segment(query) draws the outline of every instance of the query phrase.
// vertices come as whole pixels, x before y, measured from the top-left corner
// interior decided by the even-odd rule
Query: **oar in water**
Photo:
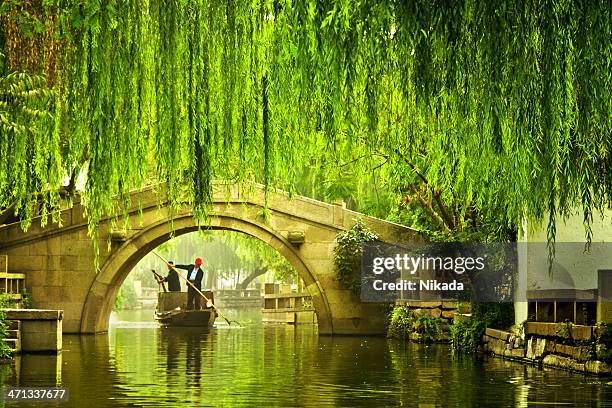
[[[228,319],[225,315],[221,313],[219,309],[215,306],[213,302],[208,299],[194,284],[185,277],[174,266],[168,263],[168,261],[155,251],[151,252],[158,257],[164,262],[172,268],[177,274],[180,277],[187,282],[187,284],[191,286],[207,303],[210,303],[213,308],[217,313],[221,317],[231,326],[232,321],[240,326],[243,326],[237,321]]]

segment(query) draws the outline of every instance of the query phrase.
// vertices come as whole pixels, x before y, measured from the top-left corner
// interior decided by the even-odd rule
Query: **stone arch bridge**
[[[170,211],[166,203],[159,199],[163,185],[155,185],[131,193],[132,206],[129,210],[132,227],[120,229],[111,229],[109,220],[102,220],[99,231],[100,269],[97,273],[93,265],[94,251],[92,241],[88,234],[84,208],[78,201],[61,212],[62,226],[55,225],[40,226],[40,220],[35,220],[28,232],[23,232],[18,224],[0,225],[0,254],[8,255],[8,272],[25,273],[27,287],[31,294],[34,308],[64,309],[63,329],[65,333],[94,333],[106,331],[112,306],[119,287],[132,269],[146,254],[170,238]],[[347,210],[342,204],[330,204],[278,191],[268,193],[269,217],[262,217],[265,197],[263,186],[257,185],[243,186],[215,184],[212,206],[206,228],[243,232],[264,241],[280,252],[295,268],[312,298],[318,320],[320,334],[379,334],[385,331],[385,315],[381,304],[363,303],[336,280],[333,263],[333,250],[337,233],[350,227],[357,217],[362,217],[366,223],[383,241],[391,243],[422,241],[417,232],[409,228]],[[186,207],[172,215],[174,236],[198,230],[191,209]],[[109,233],[112,244],[108,248]]]

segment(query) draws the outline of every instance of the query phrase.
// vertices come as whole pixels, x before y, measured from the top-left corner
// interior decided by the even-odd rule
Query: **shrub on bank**
[[[487,327],[504,330],[509,328],[514,322],[514,305],[511,303],[472,303],[472,317],[466,317],[460,316],[456,317],[450,328],[452,342],[454,349],[465,352],[471,352],[476,351],[481,342],[482,337]]]
[[[443,341],[445,340],[443,329],[447,322],[444,318],[434,317],[428,315],[418,316],[411,309],[406,306],[397,306],[394,307],[390,314],[388,330],[388,337],[403,339],[410,339],[428,343]]]
[[[450,327],[450,331],[453,348],[460,351],[469,352],[475,351],[479,344],[486,328],[485,322],[472,316],[468,318],[456,318]]]
[[[444,341],[443,335],[443,331],[442,327],[447,323],[446,320],[438,317],[422,316],[417,321],[415,327],[416,331],[420,336],[420,341],[427,343]]]
[[[407,307],[403,306],[395,306],[391,312],[389,321],[388,332],[388,336],[394,338],[405,339],[409,338],[413,325],[415,317],[411,310]]]

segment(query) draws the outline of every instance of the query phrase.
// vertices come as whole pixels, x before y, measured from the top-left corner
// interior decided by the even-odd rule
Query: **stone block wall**
[[[497,356],[512,359],[531,364],[536,364],[578,372],[606,376],[610,376],[612,368],[610,364],[600,360],[600,350],[606,350],[609,344],[602,343],[601,337],[597,331],[601,329],[596,326],[585,326],[548,323],[528,322],[525,326],[525,339],[510,332],[487,328],[482,339],[484,351]]]

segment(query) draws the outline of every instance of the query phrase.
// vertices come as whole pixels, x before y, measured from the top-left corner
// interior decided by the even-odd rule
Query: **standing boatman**
[[[174,265],[175,269],[176,268],[182,269],[187,271],[187,279],[193,285],[187,284],[188,290],[188,296],[187,307],[190,311],[194,309],[194,300],[195,302],[195,309],[199,310],[201,306],[201,302],[200,295],[193,287],[194,286],[199,290],[201,290],[201,285],[204,273],[202,266],[202,258],[196,258],[194,264],[182,265]]]
[[[162,280],[168,283],[168,290],[171,292],[180,292],[181,290],[180,282],[179,277],[177,273],[174,268],[175,267],[173,261],[168,261],[168,275]]]

